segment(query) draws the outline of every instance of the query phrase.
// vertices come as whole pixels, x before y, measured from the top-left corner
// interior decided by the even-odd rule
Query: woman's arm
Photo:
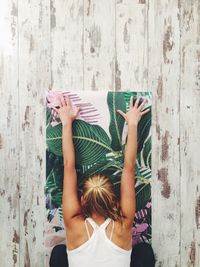
[[[136,207],[135,186],[135,165],[137,153],[137,132],[139,120],[141,119],[141,116],[149,111],[149,109],[142,112],[142,109],[146,103],[146,99],[142,102],[140,106],[138,106],[140,98],[140,95],[133,106],[133,97],[131,97],[130,102],[130,106],[129,110],[126,114],[119,110],[118,111],[124,118],[128,124],[128,132],[127,141],[124,154],[124,165],[122,173],[121,181],[121,185],[120,204],[124,218],[128,227],[131,227],[134,219]]]
[[[77,176],[75,166],[75,154],[72,135],[72,126],[73,122],[78,115],[79,109],[76,109],[76,111],[73,111],[69,98],[66,99],[67,103],[65,101],[62,95],[60,101],[60,108],[54,108],[58,113],[62,123],[62,142],[63,158],[64,170],[63,193],[62,201],[63,209],[63,216],[64,222],[66,226],[70,227],[72,220],[76,215],[80,215],[81,211],[80,203],[79,202],[77,192]]]

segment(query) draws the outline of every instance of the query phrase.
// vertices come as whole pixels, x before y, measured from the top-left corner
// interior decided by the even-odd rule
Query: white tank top
[[[66,250],[68,255],[69,267],[130,267],[131,253],[132,249],[128,250],[123,249],[118,246],[111,241],[113,233],[114,225],[114,221],[113,221],[111,234],[109,239],[106,233],[106,228],[111,221],[109,217],[99,227],[92,218],[88,218],[85,220],[85,224],[88,236],[88,240],[83,244],[77,248],[70,250]],[[94,230],[91,236],[90,236],[86,220],[90,223]]]

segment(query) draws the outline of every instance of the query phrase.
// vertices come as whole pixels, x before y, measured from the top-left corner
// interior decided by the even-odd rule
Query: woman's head
[[[84,182],[83,187],[83,192],[81,200],[82,207],[83,213],[85,217],[89,217],[94,213],[96,213],[104,217],[109,217],[114,220],[120,220],[121,218],[121,214],[118,200],[114,191],[114,187],[112,183],[108,177],[100,175],[95,175],[90,177]]]

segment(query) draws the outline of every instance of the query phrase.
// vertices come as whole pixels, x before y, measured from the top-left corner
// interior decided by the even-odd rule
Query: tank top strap
[[[86,218],[84,222],[85,222],[85,227],[87,232],[88,238],[89,240],[90,236],[90,235],[87,223]]]
[[[100,227],[104,229],[106,229],[106,228],[111,221],[111,218],[107,218],[104,222]]]
[[[110,241],[112,241],[112,238],[114,229],[114,225],[115,223],[113,219],[112,221],[112,228],[110,236]]]
[[[90,223],[90,224],[93,228],[94,229],[98,228],[96,227],[98,226],[92,218],[89,217],[85,219]]]

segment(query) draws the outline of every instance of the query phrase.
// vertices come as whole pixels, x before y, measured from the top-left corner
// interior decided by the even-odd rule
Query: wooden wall
[[[153,92],[152,169],[152,200],[153,206],[152,228],[153,234],[152,245],[156,255],[157,262],[156,266],[171,267],[200,266],[200,91],[200,0],[45,0],[0,0],[0,101],[1,105],[0,120],[0,267],[45,267],[44,252],[44,225],[46,218],[44,190],[45,180],[45,93],[48,89],[55,90],[133,90],[144,91],[149,90]]]

